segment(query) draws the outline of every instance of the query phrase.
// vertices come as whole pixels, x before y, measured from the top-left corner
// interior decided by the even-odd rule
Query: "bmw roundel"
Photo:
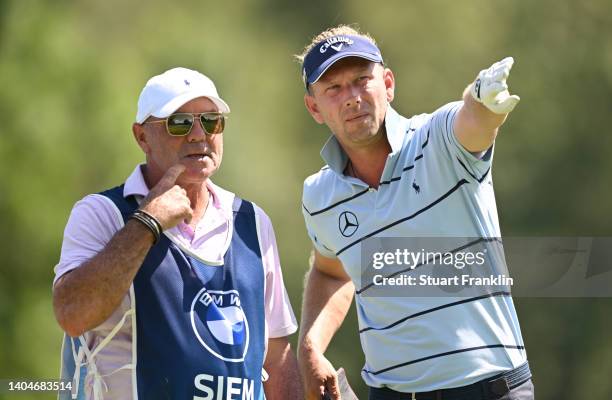
[[[242,309],[238,290],[218,291],[202,288],[194,298],[192,302],[190,314],[193,331],[198,340],[206,350],[219,359],[231,362],[243,362],[248,349],[249,339],[249,331],[248,322]]]

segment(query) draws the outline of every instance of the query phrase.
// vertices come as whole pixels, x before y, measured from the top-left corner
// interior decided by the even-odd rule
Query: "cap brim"
[[[219,112],[224,113],[229,113],[230,109],[225,101],[218,97],[208,95],[200,93],[196,91],[185,93],[173,99],[167,103],[156,112],[152,113],[151,115],[158,118],[165,118],[169,116],[173,113],[179,108],[186,103],[192,100],[200,97],[204,97],[210,99],[217,107]]]
[[[367,53],[361,52],[341,52],[343,53],[338,53],[328,59],[324,62],[308,77],[307,84],[312,84],[316,83],[331,66],[336,62],[344,58],[351,57],[356,57],[365,59],[374,62],[383,63],[382,56],[378,54]]]

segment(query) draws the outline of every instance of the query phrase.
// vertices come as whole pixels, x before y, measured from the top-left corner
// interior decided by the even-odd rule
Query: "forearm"
[[[504,122],[509,114],[505,113],[495,113],[490,110],[483,104],[476,101],[470,93],[471,84],[466,87],[463,93],[462,100],[463,98],[463,109],[466,113],[467,116],[474,126],[474,129],[478,129],[482,131],[489,132],[493,131],[500,127]]]
[[[55,315],[61,327],[71,336],[77,336],[99,325],[107,319],[120,304],[130,287],[134,278],[153,242],[154,238],[152,234],[144,225],[137,221],[131,219],[121,230],[117,232],[102,251],[79,267],[60,278],[54,287],[53,300]]]
[[[487,150],[494,142],[499,128],[504,122],[507,116],[514,108],[520,100],[519,96],[510,95],[506,81],[514,62],[513,57],[507,57],[495,63],[487,69],[480,71],[475,81],[467,87],[463,94],[463,104],[454,121],[454,133],[460,144],[469,151],[475,153]]]
[[[342,323],[347,313],[351,303],[354,291],[354,284],[349,280],[337,279],[321,272],[315,268],[311,268],[306,281],[302,313],[299,346],[299,356],[313,350],[324,353],[334,335]]]
[[[268,351],[264,367],[269,376],[267,381],[263,383],[267,400],[303,399],[304,395],[296,359],[286,338],[274,338],[268,340]]]
[[[454,125],[454,131],[456,136],[459,141],[468,151],[475,152],[483,151],[489,148],[495,140],[499,128],[504,122],[508,114],[498,114],[494,113],[482,104],[476,101],[470,93],[470,84],[463,93],[463,104],[457,115]]]

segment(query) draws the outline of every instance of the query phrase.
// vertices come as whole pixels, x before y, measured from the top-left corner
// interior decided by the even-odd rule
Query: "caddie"
[[[306,280],[298,354],[307,399],[318,399],[323,395],[339,399],[336,371],[324,353],[345,316],[354,296],[358,315],[360,339],[365,358],[361,375],[368,387],[370,400],[397,399],[437,400],[534,399],[534,391],[524,343],[510,292],[504,291],[468,298],[410,296],[409,288],[402,296],[369,296],[370,287],[359,282],[364,268],[360,248],[369,238],[416,237],[500,238],[500,232],[491,176],[494,145],[500,127],[520,100],[509,93],[506,81],[514,61],[510,56],[480,72],[464,92],[462,100],[446,104],[432,113],[405,118],[391,107],[395,90],[395,75],[384,63],[382,55],[373,38],[351,27],[342,25],[324,31],[315,37],[298,57],[302,67],[305,106],[315,121],[328,127],[332,134],[320,153],[327,166],[305,180],[303,192],[303,213],[307,230],[314,247],[310,270]]]
[[[73,208],[65,230],[60,260],[56,267],[53,294],[55,314],[60,325],[67,334],[64,339],[62,376],[73,382],[72,399],[233,399],[250,400],[269,399],[301,398],[302,394],[296,361],[286,337],[298,329],[283,282],[274,232],[269,218],[258,206],[214,184],[210,178],[220,167],[223,154],[223,137],[230,107],[219,95],[213,82],[203,74],[186,68],[174,68],[149,79],[140,95],[132,134],[146,158],[120,186],[82,198]]]

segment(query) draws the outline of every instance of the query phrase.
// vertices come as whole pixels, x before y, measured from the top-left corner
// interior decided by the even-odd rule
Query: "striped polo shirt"
[[[509,291],[476,298],[388,296],[384,297],[367,296],[367,287],[361,285],[362,264],[360,247],[367,238],[404,237],[442,237],[487,238],[501,237],[491,177],[493,147],[478,159],[460,145],[453,132],[453,121],[463,102],[455,102],[446,105],[431,114],[422,114],[406,119],[388,106],[385,121],[386,132],[392,150],[387,159],[379,187],[373,189],[360,180],[343,174],[348,160],[337,139],[332,135],[320,153],[328,165],[304,181],[303,212],[308,233],[316,249],[324,256],[339,259],[355,284],[355,294],[361,342],[366,361],[361,375],[368,386],[385,387],[402,392],[421,392],[466,385],[517,367],[526,361],[526,354],[515,309]]]

